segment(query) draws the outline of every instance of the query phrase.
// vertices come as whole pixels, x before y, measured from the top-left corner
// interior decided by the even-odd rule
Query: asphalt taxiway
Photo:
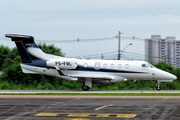
[[[89,99],[88,96],[75,96],[77,97],[71,96],[38,96],[32,95],[34,96],[28,95],[0,95],[0,119],[3,120],[35,120],[33,119],[40,120],[47,120],[51,119],[56,120],[109,120],[126,119],[124,120],[131,119],[140,120],[144,119],[151,120],[151,119],[158,120],[156,119],[163,120],[175,120],[180,119],[180,99],[166,98],[168,97],[158,98],[154,98],[158,96],[155,96],[150,98],[146,98],[142,96],[123,96],[125,97],[117,96],[100,96],[99,95],[97,99],[96,96],[91,96]]]

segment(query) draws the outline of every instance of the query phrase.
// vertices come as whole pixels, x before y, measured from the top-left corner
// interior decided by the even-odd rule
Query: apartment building
[[[169,36],[165,38],[161,38],[161,35],[151,35],[151,38],[149,39],[145,39],[145,60],[149,62],[157,63],[162,62],[169,64],[170,64],[175,67],[180,67],[180,40],[176,40],[176,38],[172,36]]]

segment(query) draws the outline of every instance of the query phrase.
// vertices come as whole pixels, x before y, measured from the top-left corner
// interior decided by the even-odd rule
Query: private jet
[[[165,71],[159,69],[155,67],[149,63],[144,61],[134,61],[112,60],[91,60],[71,58],[62,57],[48,54],[44,53],[36,44],[34,41],[34,37],[32,36],[17,34],[6,34],[5,37],[9,37],[13,41],[14,41],[17,47],[22,60],[22,62],[20,63],[23,73],[36,74],[43,74],[51,76],[55,76],[61,78],[75,82],[82,83],[84,83],[81,88],[84,90],[89,90],[93,85],[106,84],[111,84],[119,82],[121,82],[129,80],[157,80],[157,85],[156,89],[159,91],[161,89],[160,84],[162,82],[172,82],[178,78],[174,75]]]

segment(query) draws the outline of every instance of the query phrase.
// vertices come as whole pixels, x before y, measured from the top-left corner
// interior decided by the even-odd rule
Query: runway
[[[125,120],[129,119],[140,120],[145,119],[150,120],[154,119],[155,120],[159,119],[160,120],[175,120],[180,119],[180,105],[179,99],[175,99],[171,98],[171,99],[162,98],[154,99],[152,96],[151,99],[144,99],[141,97],[135,99],[131,98],[118,98],[118,96],[114,96],[117,98],[106,96],[100,96],[97,98],[92,96],[91,98],[79,96],[74,97],[72,96],[33,96],[29,95],[29,96],[10,95],[6,96],[4,95],[0,95],[0,119],[3,120],[22,120],[20,119],[27,120],[47,120],[51,119],[56,120],[110,120],[125,119]]]

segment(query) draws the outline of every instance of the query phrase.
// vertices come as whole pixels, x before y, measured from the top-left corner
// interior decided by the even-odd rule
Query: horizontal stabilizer
[[[5,37],[14,38],[26,38],[29,39],[34,37],[26,35],[16,34],[6,34]]]

